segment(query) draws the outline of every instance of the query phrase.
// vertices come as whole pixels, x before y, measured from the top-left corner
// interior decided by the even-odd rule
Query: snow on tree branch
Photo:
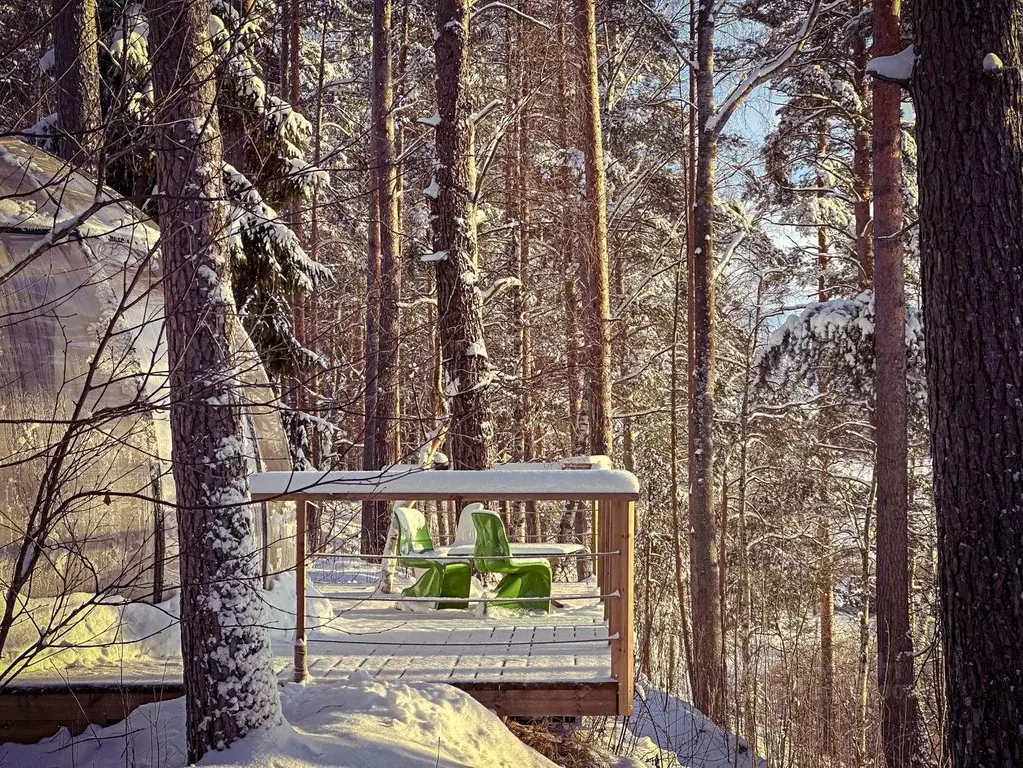
[[[873,58],[867,63],[866,72],[877,80],[907,87],[911,80],[915,62],[915,45],[909,45],[897,54]]]
[[[707,121],[706,128],[709,132],[718,133],[722,131],[735,110],[749,94],[759,86],[767,82],[787,67],[793,58],[805,45],[819,17],[822,5],[821,0],[814,0],[807,16],[794,41],[776,55],[756,66],[743,80],[733,87],[716,111]]]

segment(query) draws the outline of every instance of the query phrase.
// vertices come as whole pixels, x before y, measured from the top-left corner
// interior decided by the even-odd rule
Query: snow
[[[423,190],[426,197],[436,200],[439,197],[440,191],[439,185],[435,177],[433,177],[429,186]]]
[[[344,682],[288,683],[280,691],[285,722],[278,727],[252,732],[225,750],[208,753],[199,766],[273,766],[277,768],[321,768],[325,766],[487,766],[515,768],[543,768],[554,765],[513,737],[497,716],[454,687],[440,684],[405,684],[376,682],[363,672]],[[185,765],[185,716],[183,699],[140,706],[126,721],[109,727],[90,726],[82,735],[73,738],[65,729],[53,737],[33,745],[0,745],[0,764],[11,767],[48,765],[54,768],[88,768],[129,764],[137,768],[171,768]]]
[[[405,471],[295,472],[270,472],[253,474],[250,478],[250,491],[254,497],[268,497],[289,494],[333,495],[366,498],[376,494],[388,494],[396,498],[419,499],[430,497],[461,496],[480,499],[517,495],[543,495],[550,499],[565,498],[588,498],[596,496],[612,496],[635,497],[639,491],[639,482],[633,474],[620,470],[574,471],[543,469],[504,470],[500,469],[480,471],[454,470],[439,472],[412,469]]]
[[[633,715],[625,719],[609,720],[605,729],[596,734],[602,743],[613,747],[615,752],[636,758],[648,764],[666,766],[685,766],[689,768],[766,768],[766,761],[750,752],[745,741],[725,731],[706,717],[690,703],[659,690],[645,689],[638,684]]]
[[[53,69],[55,65],[55,53],[53,48],[49,48],[39,60],[38,64],[40,73],[45,75]]]
[[[894,55],[873,58],[867,64],[867,72],[883,80],[900,83],[907,83],[911,80],[915,59],[915,47],[911,45]]]
[[[1004,63],[998,55],[992,52],[988,52],[983,59],[983,70],[990,73],[1002,71],[1004,68]]]
[[[178,593],[159,604],[130,601],[114,595],[74,593],[64,598],[23,598],[10,636],[5,644],[0,668],[41,642],[40,629],[46,634],[39,656],[47,665],[58,663],[66,669],[85,670],[123,662],[180,660],[181,651],[179,630],[180,604]],[[267,590],[261,590],[261,601],[265,607],[264,622],[277,652],[290,650],[293,635],[296,595],[294,571],[287,571],[270,578]],[[314,630],[327,625],[336,617],[329,601],[310,582],[306,591],[306,627]],[[47,626],[63,628],[55,632],[46,632]]]
[[[418,118],[417,122],[426,126],[435,127],[439,126],[441,122],[441,116],[437,110],[433,115],[429,117]]]
[[[441,251],[426,253],[421,256],[421,261],[425,263],[435,263],[443,261],[447,259],[449,255],[449,253],[446,249]]]
[[[111,192],[105,191],[97,193],[94,182],[74,172],[45,152],[19,140],[8,137],[0,142],[0,176],[8,193],[0,201],[0,226],[43,235],[22,258],[27,258],[51,245],[74,235],[125,244],[144,252],[154,248],[159,236],[157,230]]]

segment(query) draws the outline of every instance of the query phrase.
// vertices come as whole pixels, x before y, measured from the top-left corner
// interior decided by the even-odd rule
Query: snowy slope
[[[671,767],[680,766],[687,768],[767,768],[766,761],[750,752],[743,740],[726,731],[707,718],[690,703],[659,690],[647,688],[639,691],[634,701],[634,714],[626,719],[607,719],[595,735],[603,747],[615,753],[636,759],[643,764]]]
[[[647,689],[635,699],[633,716],[627,719],[628,728],[634,735],[648,737],[662,748],[675,754],[681,763],[689,768],[766,768],[766,762],[751,752],[743,740],[724,730],[707,718],[691,704],[659,690]]]
[[[282,705],[286,723],[274,729],[250,734],[226,751],[209,753],[199,765],[274,768],[366,768],[370,766],[432,767],[477,766],[491,768],[547,768],[554,765],[514,737],[494,714],[454,687],[438,684],[387,684],[375,682],[364,673],[345,683],[287,684],[282,690]],[[106,728],[93,727],[73,739],[64,731],[35,745],[0,745],[0,764],[6,768],[97,768],[120,765],[135,768],[176,768],[185,764],[183,699],[140,707],[126,721]]]

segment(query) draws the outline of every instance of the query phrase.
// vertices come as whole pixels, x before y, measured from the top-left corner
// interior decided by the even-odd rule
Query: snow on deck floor
[[[611,680],[607,624],[603,621],[603,609],[598,600],[566,600],[563,608],[553,608],[550,614],[491,608],[486,616],[477,617],[473,611],[435,610],[400,613],[393,604],[362,601],[372,593],[371,586],[320,585],[319,592],[333,602],[339,618],[331,624],[342,631],[311,632],[308,649],[310,673],[317,678],[347,678],[355,669],[383,679],[457,683],[474,682],[594,682]],[[556,583],[553,598],[593,594],[592,585]]]
[[[554,582],[553,599],[569,598],[546,615],[541,612],[520,612],[490,605],[486,615],[477,615],[477,610],[399,610],[394,602],[370,602],[373,587],[361,573],[335,574],[311,572],[314,590],[331,603],[335,616],[324,627],[308,631],[307,665],[314,679],[346,680],[358,671],[382,680],[407,682],[484,683],[505,682],[546,684],[611,681],[608,630],[594,584]],[[181,682],[180,658],[150,658],[144,655],[115,654],[110,658],[91,658],[77,662],[65,654],[49,663],[43,659],[16,677],[18,687],[59,683],[64,685]],[[283,678],[290,679],[292,652],[291,633],[275,630],[272,634],[276,668]]]

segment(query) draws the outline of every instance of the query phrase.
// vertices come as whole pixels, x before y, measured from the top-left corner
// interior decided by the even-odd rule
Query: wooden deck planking
[[[343,681],[355,674],[409,684],[439,682],[454,684],[502,715],[519,716],[614,714],[619,687],[611,676],[611,651],[599,601],[566,609],[556,609],[551,615],[496,611],[478,617],[471,611],[432,611],[407,613],[396,610],[393,604],[363,602],[370,588],[363,585],[323,586],[338,609],[339,617],[328,630],[310,630],[307,636],[308,669],[315,679]],[[87,723],[112,724],[143,703],[181,696],[181,663],[130,660],[88,669],[67,669],[60,678],[53,670],[36,669],[20,677],[12,687],[0,691],[1,740],[32,741],[53,733],[62,725],[80,733]],[[275,665],[282,680],[290,679],[291,645],[277,643]],[[580,590],[583,586],[557,584],[555,589]]]

